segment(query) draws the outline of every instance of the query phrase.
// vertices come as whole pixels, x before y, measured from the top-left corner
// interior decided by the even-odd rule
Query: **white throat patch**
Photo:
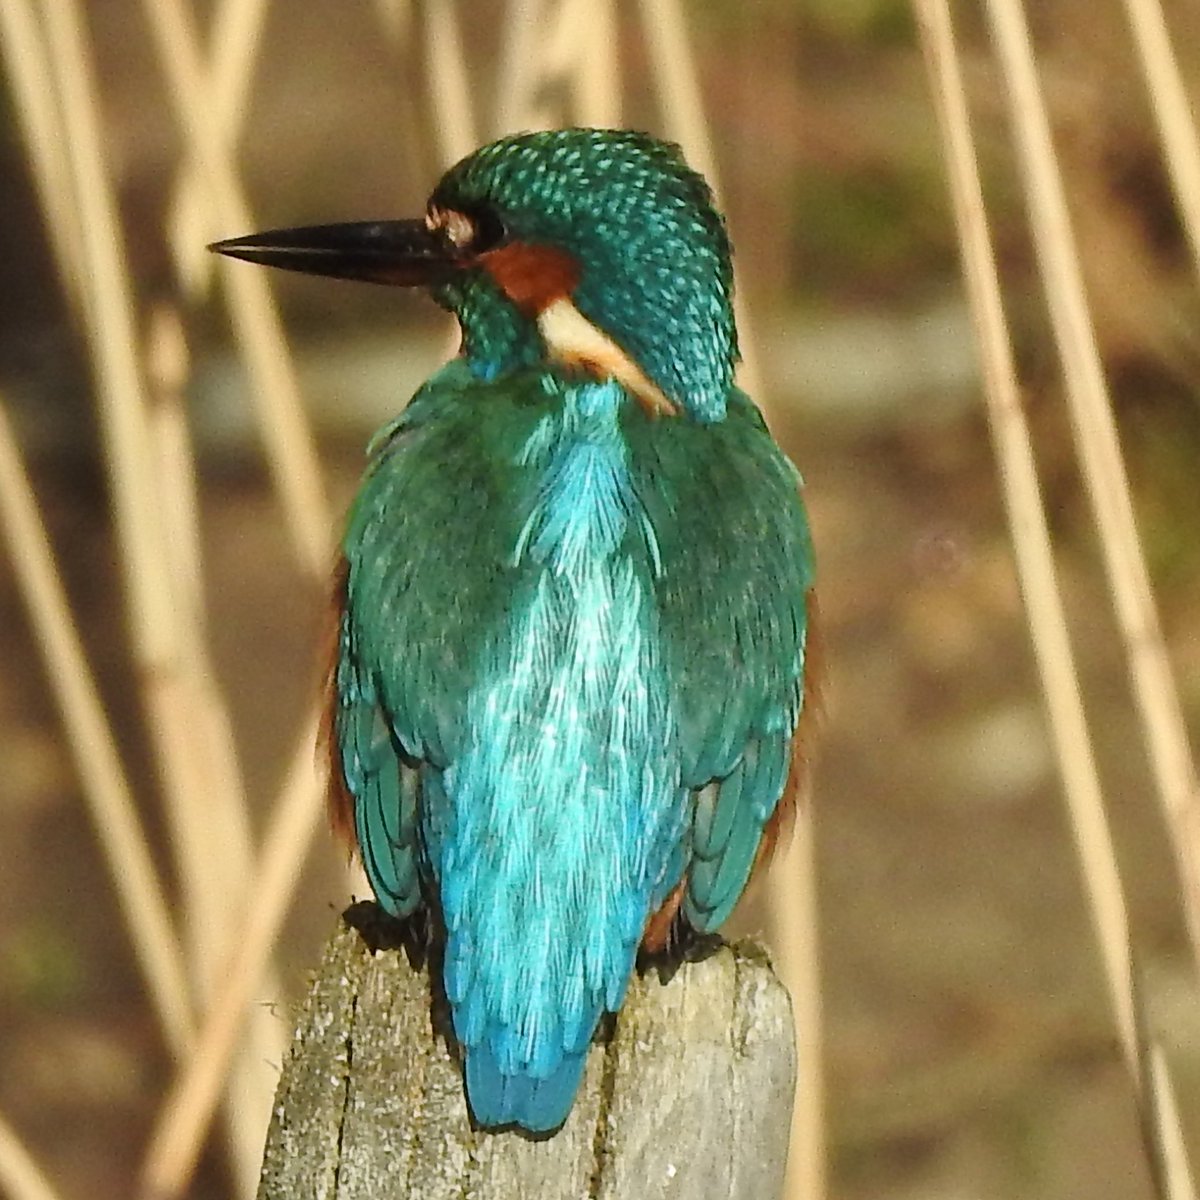
[[[556,360],[588,368],[600,378],[612,377],[638,400],[647,414],[652,416],[677,415],[679,409],[630,357],[627,353],[583,315],[566,296],[554,301],[538,313],[537,324],[548,349]]]

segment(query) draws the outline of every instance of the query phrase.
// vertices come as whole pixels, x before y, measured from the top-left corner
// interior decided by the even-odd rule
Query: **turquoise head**
[[[436,186],[422,221],[382,221],[278,231],[219,243],[216,250],[270,265],[379,282],[427,286],[437,301],[455,313],[462,327],[464,354],[474,372],[488,378],[541,362],[558,361],[592,373],[615,375],[650,411],[685,413],[704,422],[722,418],[738,352],[732,301],[731,251],[725,228],[705,180],[686,165],[678,147],[633,131],[574,128],[519,134],[484,146],[451,168]]]
[[[706,182],[686,165],[678,148],[640,133],[618,130],[568,129],[518,135],[487,145],[452,168],[434,190],[429,211],[461,213],[476,224],[482,244],[495,243],[478,257],[480,265],[447,283],[438,296],[461,319],[467,355],[486,369],[551,353],[537,322],[537,307],[564,298],[629,356],[672,403],[705,419],[722,415],[737,353],[729,241]]]

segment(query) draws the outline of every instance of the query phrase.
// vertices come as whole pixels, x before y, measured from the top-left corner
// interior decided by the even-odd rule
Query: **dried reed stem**
[[[1193,1200],[1197,1194],[1188,1156],[1188,1148],[1165,1053],[1160,1043],[1154,1042],[1149,1045],[1149,1059],[1150,1075],[1155,1097],[1156,1108],[1160,1115],[1157,1132],[1160,1138],[1158,1148],[1161,1154],[1160,1177],[1164,1194],[1171,1200]]]
[[[196,474],[184,403],[184,391],[189,371],[186,341],[180,315],[173,306],[159,305],[154,312],[148,342],[147,372],[155,399],[148,416],[155,455],[150,468],[157,483],[164,524],[163,585],[170,593],[177,622],[176,654],[156,673],[151,696],[168,797],[190,903],[195,971],[202,1000],[210,999],[220,981],[217,973],[237,932],[236,915],[251,894],[252,856],[248,808],[228,711],[209,663],[206,643]],[[272,1063],[280,1060],[286,1044],[279,1023],[260,1020],[228,1078],[227,1125],[241,1194],[252,1195],[257,1183],[263,1137],[276,1081]],[[268,1001],[278,1001],[283,991],[272,974],[265,987]]]
[[[316,453],[305,417],[295,373],[264,273],[242,269],[236,263],[221,264],[235,334],[254,383],[254,394],[272,473],[300,562],[314,581],[325,581],[332,553],[330,522]],[[193,159],[202,169],[216,227],[241,233],[253,225],[222,131],[210,117],[211,99],[194,30],[180,0],[143,0],[168,82],[171,102]]]
[[[541,30],[546,20],[544,0],[509,0],[495,94],[493,132],[497,136],[542,126],[541,113],[536,113],[536,92],[545,72],[543,57],[538,53]]]
[[[1176,199],[1196,271],[1200,275],[1200,142],[1192,109],[1170,41],[1160,0],[1123,0],[1146,81]]]
[[[979,346],[987,407],[1018,570],[1057,757],[1079,846],[1123,1050],[1136,1081],[1144,1076],[1135,1011],[1128,922],[1118,868],[1105,816],[1100,785],[1055,570],[1052,547],[1029,432],[1022,405],[982,193],[961,76],[945,0],[916,0],[915,6],[929,66],[945,152],[966,283]]]
[[[402,44],[408,37],[412,21],[412,0],[376,0],[376,9],[386,35],[396,44]]]
[[[203,994],[212,988],[216,970],[228,944],[232,914],[242,893],[248,892],[252,853],[248,808],[226,708],[213,677],[204,636],[205,621],[201,591],[202,569],[195,468],[182,395],[188,373],[186,344],[179,315],[173,308],[161,306],[155,311],[148,340],[148,369],[155,401],[147,413],[152,455],[144,466],[155,486],[155,501],[164,526],[158,586],[169,596],[174,622],[171,653],[157,664],[148,685],[169,799],[177,811],[172,813],[174,833],[180,842],[180,866],[189,900],[188,917],[194,928],[195,974]]]
[[[312,745],[316,728],[315,713],[305,722],[286,783],[275,806],[255,875],[256,891],[221,979],[222,983],[197,1038],[195,1053],[190,1056],[166,1098],[145,1160],[142,1175],[142,1193],[146,1200],[173,1200],[183,1193],[194,1169],[229,1062],[280,927],[286,915],[321,809],[321,788],[314,772]]]
[[[167,538],[137,352],[138,343],[131,285],[122,260],[122,236],[111,186],[104,164],[93,68],[78,9],[71,0],[43,0],[48,46],[63,113],[63,125],[72,172],[73,196],[82,231],[84,280],[89,290],[86,327],[97,383],[122,561],[125,567],[133,637],[159,765],[166,787],[194,936],[196,978],[203,981],[215,967],[205,960],[210,948],[223,948],[231,922],[229,910],[237,895],[215,869],[219,865],[236,873],[237,859],[228,853],[242,826],[242,861],[250,862],[245,813],[231,796],[205,795],[202,785],[211,750],[196,733],[204,727],[194,693],[189,693],[180,670],[182,648],[188,640],[180,628],[170,577],[165,569]],[[269,1086],[262,1063],[273,1047],[265,1041],[249,1059],[259,1072],[263,1112],[269,1111]],[[257,1151],[243,1123],[235,1127],[235,1146],[240,1162],[252,1164]],[[219,822],[209,816],[214,804],[221,808]],[[245,873],[235,883],[246,886]]]
[[[913,0],[943,141],[967,288],[980,351],[988,415],[1034,649],[1058,761],[1115,1014],[1122,1051],[1146,1120],[1148,1149],[1167,1194],[1180,1200],[1191,1195],[1172,1168],[1170,1150],[1181,1137],[1165,1071],[1155,1069],[1152,1048],[1148,1064],[1123,890],[1107,820],[1055,570],[1049,530],[1039,488],[1031,440],[1022,405],[978,171],[965,94],[946,0]]]
[[[703,109],[696,62],[687,36],[679,0],[638,0],[652,68],[652,76],[656,81],[668,135],[682,146],[690,164],[707,178],[719,200],[721,194],[716,161]],[[753,396],[762,400],[763,385],[750,318],[744,299],[739,292],[734,299],[743,358],[739,373],[741,386]]]
[[[199,654],[205,627],[203,571],[199,545],[199,523],[198,488],[186,410],[183,399],[190,371],[189,352],[181,316],[176,305],[160,303],[152,308],[146,340],[146,376],[153,400],[148,413],[149,435],[159,467],[159,490],[163,506],[165,572],[173,582],[173,602],[179,633],[189,641],[185,652],[190,656]],[[174,486],[164,486],[162,480],[174,480]]]
[[[787,861],[797,864],[808,892],[799,897],[784,895],[781,887],[772,890],[771,918],[781,947],[780,967],[796,1000],[799,1052],[796,1099],[793,1116],[793,1141],[788,1173],[787,1195],[815,1200],[824,1194],[824,1127],[820,1084],[821,1052],[819,979],[817,973],[815,897],[811,855],[811,828],[797,830],[797,847]],[[716,162],[704,113],[696,65],[678,0],[639,0],[641,19],[669,135],[682,146],[691,165],[706,177],[719,201],[721,191]],[[741,294],[734,298],[743,356],[739,383],[761,400],[763,389],[750,317]],[[799,1017],[812,1024],[799,1024]]]
[[[617,13],[613,0],[563,0],[564,25],[569,29],[569,43],[573,49],[574,67],[571,78],[575,118],[582,125],[598,127],[618,127],[621,122],[621,78]]]
[[[432,102],[434,132],[438,158],[443,167],[448,167],[474,150],[478,144],[475,119],[471,103],[472,94],[454,0],[422,0],[424,18],[423,27],[428,72],[426,85]],[[456,354],[460,343],[460,332],[456,321],[447,315],[445,340],[447,357]]]
[[[213,19],[209,68],[213,106],[209,112],[226,147],[234,147],[248,107],[247,102],[268,0],[222,0]],[[211,279],[215,263],[204,247],[215,236],[203,170],[195,161],[188,160],[179,176],[168,216],[169,239],[185,295],[200,292]]]
[[[591,0],[559,0],[553,14],[546,19],[540,46],[539,63],[545,78],[563,77],[577,65],[582,54],[591,48],[587,40],[590,35]]]
[[[222,926],[226,897],[212,871],[213,857],[196,743],[191,736],[194,714],[179,686],[177,666],[183,637],[165,559],[167,543],[158,474],[146,415],[148,408],[137,357],[138,346],[131,285],[121,256],[123,240],[111,187],[103,162],[93,68],[75,0],[44,0],[46,23],[75,183],[74,195],[84,237],[86,276],[92,298],[87,306],[89,343],[97,380],[122,561],[125,567],[135,649],[168,796],[176,801],[171,809],[188,899],[188,920],[202,930],[197,940],[201,947]],[[202,950],[196,977],[205,977]]]
[[[113,738],[78,635],[25,469],[3,407],[0,403],[0,526],[9,545],[14,570],[43,659],[84,791],[113,880],[113,884],[154,1009],[169,1046],[177,1056],[185,1052],[192,1038],[192,1019],[183,958],[168,915],[168,908]]]
[[[28,0],[0,0],[0,49],[10,83],[26,151],[57,267],[69,301],[76,309],[80,305],[81,231],[71,200],[70,169],[44,41],[38,29],[36,17]]]
[[[1136,526],[1131,496],[1110,401],[1087,307],[1080,266],[1043,100],[1039,89],[1029,32],[1019,0],[988,0],[985,6],[1006,84],[1040,270],[1063,370],[1075,439],[1100,540],[1138,711],[1182,886],[1183,909],[1197,968],[1200,960],[1200,799],[1181,706],[1172,676]]]
[[[113,192],[104,161],[96,84],[78,8],[73,0],[42,0],[52,71],[61,106],[67,156],[71,170],[71,195],[82,235],[82,277],[88,290],[85,330],[97,383],[106,456],[110,466],[118,537],[121,547],[134,641],[142,664],[158,661],[170,643],[171,620],[168,599],[159,587],[157,555],[161,542],[156,505],[145,469],[147,449],[133,301],[122,255],[123,245]]]
[[[180,394],[188,373],[186,347],[177,319],[161,306],[151,323],[147,356],[153,403],[146,403],[147,454],[138,471],[152,484],[154,507],[161,523],[154,587],[167,600],[171,617],[170,641],[157,660],[147,665],[143,685],[185,901],[185,929],[197,993],[202,997],[229,934],[233,899],[245,886],[250,857],[248,823],[239,781],[219,780],[217,763],[205,737],[204,711],[195,684],[202,647],[202,608],[195,581],[201,570],[196,521],[195,475]]]
[[[814,804],[803,802],[797,817],[791,845],[772,866],[768,875],[774,947],[781,976],[790,994],[797,1033],[797,1073],[788,1161],[783,1200],[819,1200],[827,1194],[821,983],[819,965],[819,935]]]
[[[0,1116],[0,1190],[12,1200],[59,1200],[56,1191],[5,1119]]]
[[[616,19],[611,0],[560,0],[550,7],[544,0],[511,0],[504,55],[498,77],[496,135],[572,122],[593,127],[616,127],[620,121],[620,75],[616,41]],[[565,81],[572,97],[570,113],[552,110],[538,95],[549,85]]]
[[[137,359],[137,338],[131,285],[121,255],[122,238],[110,182],[104,166],[93,70],[77,8],[71,0],[45,0],[44,9],[52,65],[61,99],[75,201],[83,236],[88,339],[98,384],[102,424],[131,615],[132,634],[159,764],[171,805],[172,831],[186,893],[195,978],[202,981],[215,967],[209,957],[226,944],[230,904],[246,878],[231,850],[241,825],[243,862],[249,863],[248,823],[234,796],[205,789],[208,748],[200,743],[197,707],[180,674],[180,651],[186,639],[165,563],[169,540],[163,525],[164,508],[146,415],[147,404]],[[185,484],[187,476],[175,476],[170,486]],[[211,819],[214,805],[221,819]]]
[[[478,144],[475,121],[470,99],[474,92],[469,80],[456,9],[452,0],[423,0],[425,44],[429,67],[428,84],[432,102],[439,160],[447,167],[476,149]]]
[[[84,280],[87,290],[85,329],[97,382],[101,418],[135,651],[148,704],[159,734],[160,764],[168,771],[182,765],[172,753],[175,748],[163,732],[172,728],[157,702],[159,668],[171,660],[177,641],[169,589],[163,582],[161,557],[164,543],[150,455],[130,284],[122,259],[122,240],[112,188],[104,165],[93,69],[77,7],[72,0],[42,0],[52,68],[61,102],[74,201],[82,234]]]

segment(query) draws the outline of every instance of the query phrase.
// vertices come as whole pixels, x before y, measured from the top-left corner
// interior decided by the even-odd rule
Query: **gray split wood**
[[[471,1128],[460,1069],[444,1037],[433,1031],[428,974],[412,969],[402,951],[369,952],[356,931],[342,926],[330,942],[308,995],[282,1076],[266,1146],[258,1200],[738,1200],[775,1200],[780,1195],[786,1159],[796,1062],[790,1000],[761,949],[745,943],[723,948],[702,962],[685,964],[666,985],[654,973],[633,979],[610,1041],[593,1045],[579,1096],[565,1127],[548,1140]]]

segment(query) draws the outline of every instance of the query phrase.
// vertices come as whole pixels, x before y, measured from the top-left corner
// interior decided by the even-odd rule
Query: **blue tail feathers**
[[[578,1090],[586,1061],[588,1041],[577,1051],[564,1053],[556,1067],[545,1078],[537,1078],[527,1073],[505,1074],[486,1039],[477,1045],[466,1049],[466,1088],[471,1109],[477,1123],[487,1128],[515,1124],[533,1133],[551,1132],[561,1126],[568,1116]]]

